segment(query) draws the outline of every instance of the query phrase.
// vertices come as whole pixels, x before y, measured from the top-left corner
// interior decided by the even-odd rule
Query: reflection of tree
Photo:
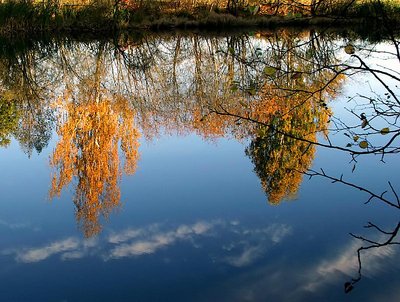
[[[301,33],[283,30],[278,33],[266,33],[259,40],[248,36],[216,37],[204,37],[194,34],[184,37],[144,37],[139,40],[128,40],[115,48],[103,40],[89,44],[58,45],[57,53],[45,59],[45,64],[33,64],[35,56],[31,53],[21,56],[22,67],[11,69],[23,86],[24,96],[31,96],[28,102],[21,102],[25,117],[19,121],[18,139],[28,150],[34,148],[40,151],[49,139],[52,121],[51,116],[42,101],[34,102],[34,95],[39,95],[38,100],[44,99],[45,90],[37,91],[38,83],[43,83],[38,71],[44,71],[42,65],[52,67],[55,79],[51,91],[67,91],[61,110],[65,111],[65,115],[59,122],[58,132],[61,138],[52,159],[57,171],[51,195],[58,195],[64,186],[77,177],[77,206],[85,200],[95,200],[102,190],[88,190],[92,178],[87,163],[97,162],[87,154],[96,155],[96,143],[102,148],[104,159],[97,158],[98,163],[94,164],[98,170],[108,168],[110,176],[114,170],[107,166],[102,167],[101,160],[117,165],[111,160],[116,152],[115,145],[124,136],[117,130],[109,130],[109,142],[100,144],[93,136],[106,136],[103,128],[121,127],[129,123],[117,123],[112,119],[124,119],[122,112],[131,112],[128,103],[135,107],[136,120],[147,138],[151,138],[162,129],[168,132],[185,133],[192,131],[205,138],[213,138],[230,135],[242,139],[249,138],[253,141],[246,151],[255,164],[255,169],[271,202],[276,203],[281,199],[295,194],[302,178],[291,170],[305,170],[311,163],[315,149],[306,141],[299,141],[284,135],[283,130],[315,142],[315,134],[325,128],[329,113],[323,100],[332,97],[340,82],[339,77],[332,80],[328,86],[324,86],[332,77],[332,71],[325,72],[320,68],[320,64],[332,64],[335,60],[334,44],[331,36],[325,37],[314,32]],[[106,200],[116,200],[112,192],[105,190],[104,194],[109,194]],[[10,90],[19,84],[18,79],[9,83]],[[245,118],[256,120],[262,124],[247,123]],[[227,111],[235,116],[215,114]],[[99,119],[94,119],[94,115],[98,110]],[[85,141],[94,143],[87,147]],[[307,93],[309,88],[316,93]],[[105,173],[102,182],[107,182]]]
[[[117,207],[120,202],[120,192],[118,183],[121,173],[118,152],[119,142],[126,159],[124,167],[125,172],[130,174],[134,173],[138,157],[138,139],[140,135],[134,126],[134,111],[128,107],[124,99],[115,100],[103,99],[97,102],[88,100],[82,104],[75,104],[69,101],[65,106],[65,119],[58,128],[60,139],[51,158],[51,165],[56,168],[56,173],[53,177],[50,196],[60,195],[62,189],[72,181],[73,177],[77,177],[77,183],[74,201],[77,209],[77,219],[87,237],[97,234],[101,228],[99,220],[100,215],[107,217],[113,208]]]
[[[19,113],[18,124],[13,133],[14,137],[18,140],[24,152],[30,155],[34,149],[40,153],[47,145],[51,135],[53,121],[51,108],[47,105],[46,100],[47,93],[45,90],[51,81],[48,72],[45,67],[40,64],[40,59],[43,55],[40,49],[38,52],[25,50],[21,52],[18,48],[7,51],[7,56],[0,58],[0,79],[5,98],[14,106]]]
[[[326,129],[330,111],[320,106],[320,103],[314,99],[309,100],[296,107],[296,104],[303,102],[303,98],[278,98],[276,95],[273,99],[265,100],[265,104],[262,104],[263,109],[260,113],[260,107],[253,110],[254,115],[263,117],[254,138],[245,152],[252,160],[255,167],[255,171],[258,176],[270,202],[274,204],[278,203],[284,198],[290,198],[295,196],[301,182],[302,177],[299,171],[305,171],[311,166],[315,151],[315,147],[311,142],[316,142],[316,134]],[[294,137],[301,137],[305,140],[299,140]],[[281,112],[290,112],[282,116]],[[285,135],[285,133],[291,133],[291,136]]]
[[[272,128],[261,127],[258,136],[254,139],[246,150],[246,154],[251,158],[254,165],[254,170],[259,178],[264,189],[268,197],[269,202],[273,204],[277,204],[284,198],[290,198],[295,197],[302,179],[301,175],[297,171],[307,170],[312,163],[314,152],[314,148],[307,143],[296,140],[275,132]]]
[[[210,104],[209,112],[217,114],[198,115],[194,123],[195,128],[206,134],[222,135],[228,132],[233,132],[241,137],[249,137],[253,140],[245,152],[251,158],[255,167],[255,171],[271,203],[277,204],[284,198],[294,197],[303,178],[298,171],[305,171],[311,166],[315,150],[316,137],[318,133],[326,134],[329,117],[331,113],[326,104],[328,100],[334,98],[344,79],[343,75],[338,75],[333,71],[320,69],[316,62],[329,61],[334,61],[334,55],[324,41],[315,41],[314,34],[310,35],[311,41],[307,42],[300,40],[294,43],[293,35],[288,34],[282,37],[269,38],[268,50],[265,54],[268,58],[268,66],[261,64],[263,70],[261,75],[255,76],[254,72],[250,72],[250,78],[243,82],[235,81],[230,90],[244,92],[233,95],[232,100],[225,100],[221,99]],[[255,55],[244,58],[238,47],[237,60],[255,69],[259,68],[262,51],[258,48]],[[316,54],[323,47],[323,53]]]
[[[50,195],[52,197],[60,194],[63,188],[75,178],[77,179],[76,191],[74,201],[76,208],[76,217],[86,237],[93,236],[101,230],[99,216],[107,217],[113,209],[120,204],[120,191],[118,183],[121,175],[120,161],[118,151],[120,143],[125,158],[124,171],[129,174],[134,173],[139,155],[138,150],[140,134],[135,127],[135,112],[129,105],[125,98],[116,95],[109,97],[100,87],[101,76],[103,72],[102,49],[100,49],[93,80],[83,80],[77,99],[73,96],[73,92],[65,93],[64,99],[60,100],[61,110],[59,125],[57,131],[60,138],[51,159],[51,165],[57,170],[53,177]]]
[[[10,139],[11,135],[16,129],[18,125],[18,117],[19,113],[14,103],[10,101],[8,101],[1,97],[0,102],[0,147],[6,146],[10,143]]]
[[[248,116],[259,123],[259,127],[246,153],[252,159],[256,172],[271,203],[278,203],[284,198],[290,198],[296,196],[302,177],[299,171],[306,171],[311,167],[315,152],[316,134],[321,133],[325,134],[331,112],[321,100],[323,98],[333,98],[343,79],[339,76],[326,87],[324,87],[324,80],[331,76],[325,73],[313,74],[313,79],[304,79],[287,80],[282,92],[278,86],[265,85],[263,89],[266,90],[265,97],[266,99],[252,105]],[[318,97],[303,92],[306,85],[320,92]],[[297,67],[301,66],[297,61]]]
[[[350,44],[342,48],[351,58],[340,64],[327,61],[320,65],[313,63],[310,69],[298,63],[292,66],[293,57],[285,61],[286,67],[274,65],[265,70],[275,82],[275,89],[270,87],[268,95],[269,101],[267,110],[261,110],[258,115],[254,115],[256,106],[250,103],[247,112],[239,112],[221,107],[214,110],[218,114],[253,123],[259,127],[259,135],[252,142],[247,151],[256,165],[255,169],[272,201],[277,200],[282,196],[289,195],[298,189],[293,185],[285,186],[286,177],[289,182],[292,176],[289,172],[299,173],[297,177],[304,173],[311,177],[318,176],[355,188],[370,195],[367,203],[374,199],[399,210],[400,204],[398,195],[390,181],[389,186],[393,196],[392,200],[385,195],[387,191],[377,194],[366,188],[351,183],[343,179],[343,175],[339,177],[329,176],[321,168],[321,172],[312,171],[304,158],[306,151],[313,153],[316,146],[348,152],[352,158],[354,172],[358,156],[370,154],[375,155],[379,154],[382,161],[390,154],[398,153],[400,149],[395,142],[400,133],[398,123],[399,117],[398,74],[393,67],[375,66],[368,61],[368,56],[376,52],[372,47],[360,54],[356,53],[356,47]],[[346,146],[330,138],[326,131],[327,143],[317,142],[315,133],[324,131],[325,127],[302,130],[302,123],[311,127],[315,123],[327,121],[328,116],[318,115],[326,105],[327,100],[334,95],[342,78],[360,71],[369,74],[384,90],[384,97],[372,90],[372,95],[358,94],[354,97],[353,108],[347,109],[354,121],[353,124],[334,116],[329,119],[333,120],[331,132],[344,134],[349,140]],[[372,239],[368,236],[350,235],[362,241],[363,245],[357,250],[359,268],[357,277],[344,284],[346,293],[352,290],[354,284],[360,281],[362,276],[362,253],[371,250],[399,244],[397,236],[400,228],[399,222],[389,230],[368,221],[366,228],[373,229],[381,235],[379,239]],[[397,64],[400,60],[399,43],[392,37],[394,50],[380,52],[391,56]],[[310,104],[321,107],[311,119],[301,114],[302,109],[306,111]],[[282,106],[276,101],[277,89],[284,91],[288,106]],[[291,53],[297,47],[291,46],[285,53]],[[280,82],[282,75],[288,77],[287,82]],[[295,155],[300,161],[290,161]],[[298,102],[299,94],[304,101]],[[291,122],[285,122],[285,118],[289,118]],[[276,174],[278,179],[273,180]],[[315,56],[311,54],[310,59]],[[277,110],[273,109],[277,105]]]
[[[19,141],[22,149],[29,157],[34,149],[39,153],[47,146],[52,134],[53,122],[53,111],[39,102],[34,101],[20,102],[20,110],[21,114],[18,127],[14,133],[15,138]]]

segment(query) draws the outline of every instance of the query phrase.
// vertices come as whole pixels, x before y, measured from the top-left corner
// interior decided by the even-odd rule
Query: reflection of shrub
[[[15,104],[12,102],[4,99],[0,99],[0,146],[6,146],[10,143],[10,139],[11,133],[15,131],[18,125],[18,113]]]

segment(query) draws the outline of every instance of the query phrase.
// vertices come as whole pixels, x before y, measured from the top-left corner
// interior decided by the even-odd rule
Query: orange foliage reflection
[[[129,174],[134,174],[139,155],[138,149],[140,133],[135,127],[134,117],[136,112],[128,106],[127,102],[124,98],[109,99],[105,98],[98,101],[89,101],[78,104],[71,101],[67,99],[62,102],[63,117],[59,122],[57,131],[60,138],[51,158],[50,164],[56,171],[52,179],[50,197],[59,196],[63,188],[75,178],[77,179],[76,191],[74,201],[76,208],[76,218],[86,237],[92,236],[101,231],[100,216],[107,218],[110,212],[120,204],[120,191],[118,183],[121,176],[120,160],[118,155],[119,143],[125,157],[124,171]]]
[[[284,199],[291,199],[295,197],[302,181],[302,174],[298,171],[306,171],[312,164],[315,152],[315,146],[309,143],[317,141],[317,133],[326,133],[331,113],[322,99],[328,100],[334,98],[339,90],[344,77],[338,75],[327,87],[323,86],[336,75],[332,73],[324,72],[308,83],[306,79],[282,79],[281,85],[267,82],[261,87],[257,96],[253,98],[235,98],[238,101],[215,105],[216,114],[201,115],[198,110],[194,115],[193,127],[205,137],[215,137],[234,132],[237,137],[250,137],[252,141],[245,153],[250,157],[254,165],[254,169],[271,204],[278,204]],[[321,91],[317,94],[310,93],[314,91]],[[249,119],[260,123],[248,122]]]

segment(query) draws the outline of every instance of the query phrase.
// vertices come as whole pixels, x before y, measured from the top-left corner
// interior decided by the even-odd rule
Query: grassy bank
[[[230,0],[225,3],[197,3],[193,1],[190,4],[175,0],[167,1],[123,0],[90,2],[84,3],[62,2],[51,0],[44,2],[18,2],[12,1],[0,4],[0,34],[10,33],[54,32],[101,32],[130,29],[157,29],[180,28],[186,29],[197,28],[216,29],[250,27],[308,26],[313,25],[339,26],[343,25],[381,23],[386,25],[397,26],[400,20],[400,4],[396,2],[382,2],[375,0],[371,2],[355,2],[351,0],[345,0],[350,2],[338,2],[326,7],[326,2],[309,2],[321,5],[313,7],[299,2],[277,6],[271,4],[246,2],[239,0]],[[232,8],[233,1],[237,4]]]

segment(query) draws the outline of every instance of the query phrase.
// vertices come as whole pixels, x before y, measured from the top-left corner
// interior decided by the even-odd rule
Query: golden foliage
[[[76,178],[77,182],[76,191],[74,199],[77,220],[81,226],[86,237],[94,236],[102,229],[99,220],[100,216],[108,217],[109,213],[120,204],[120,191],[118,183],[121,176],[120,162],[118,154],[119,142],[125,157],[124,171],[129,174],[134,174],[139,155],[138,149],[140,133],[135,127],[134,117],[135,113],[122,98],[114,100],[104,99],[97,101],[89,101],[78,104],[68,101],[68,97],[61,103],[63,111],[57,131],[60,138],[51,158],[50,164],[56,171],[52,179],[50,197],[59,196],[63,188]]]
[[[327,128],[331,112],[323,99],[329,100],[335,98],[345,76],[338,76],[330,72],[320,72],[312,77],[298,73],[265,82],[258,92],[256,96],[248,98],[236,96],[236,101],[215,107],[220,114],[210,114],[202,116],[199,110],[195,112],[193,126],[205,136],[221,136],[233,131],[243,137],[251,137],[252,141],[246,152],[251,158],[255,166],[254,170],[260,179],[262,186],[268,197],[270,203],[277,204],[283,199],[291,199],[296,195],[302,180],[302,176],[299,172],[307,170],[312,164],[316,146],[309,144],[317,141],[317,133],[327,134]],[[247,122],[245,120],[252,120],[260,123]]]
[[[260,179],[262,186],[268,197],[269,202],[273,204],[278,204],[283,199],[291,199],[295,197],[302,180],[302,175],[300,172],[308,169],[311,165],[313,161],[315,150],[315,146],[305,141],[290,137],[285,133],[314,142],[316,139],[316,134],[319,129],[318,123],[313,123],[321,116],[323,120],[328,114],[322,111],[317,111],[307,104],[294,111],[285,118],[274,118],[270,123],[271,127],[265,126],[261,126],[257,135],[247,149],[246,152],[251,158],[255,166],[254,170]]]
[[[254,103],[252,107],[252,118],[262,122],[266,125],[260,126],[256,135],[246,152],[252,159],[255,166],[255,170],[268,197],[269,203],[278,204],[283,199],[292,199],[296,195],[302,180],[302,172],[310,168],[314,159],[315,147],[312,143],[317,141],[317,133],[327,134],[327,128],[331,111],[320,98],[333,98],[344,77],[337,77],[328,87],[322,88],[332,76],[323,73],[306,86],[306,82],[300,78],[288,81],[283,90],[278,88],[274,85],[264,85],[262,94],[266,98],[262,101]],[[318,94],[312,93],[321,90]]]

